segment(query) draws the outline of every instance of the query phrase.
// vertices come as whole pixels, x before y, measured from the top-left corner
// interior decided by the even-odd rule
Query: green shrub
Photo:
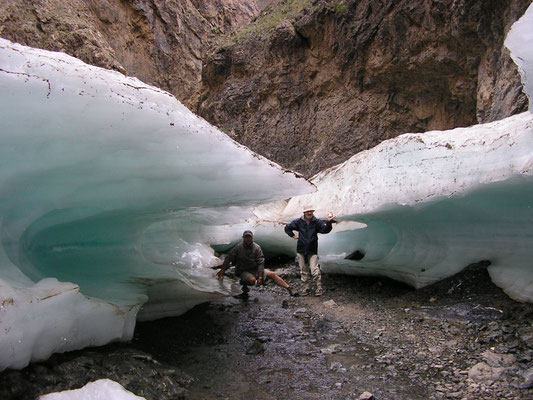
[[[216,50],[227,47],[247,41],[251,37],[255,35],[264,37],[268,37],[272,30],[286,20],[294,19],[307,7],[311,7],[313,0],[284,0],[274,7],[268,8],[264,10],[262,15],[253,22],[227,37],[222,38],[218,45]]]
[[[337,14],[344,14],[348,12],[348,7],[343,0],[339,0],[331,3],[330,6]]]

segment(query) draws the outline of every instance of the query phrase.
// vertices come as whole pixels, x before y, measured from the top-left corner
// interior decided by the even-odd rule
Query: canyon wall
[[[248,29],[246,35],[237,35],[210,55],[205,62],[202,82],[204,86],[197,112],[245,145],[277,162],[310,176],[382,141],[402,133],[446,129],[496,120],[526,110],[527,104],[516,68],[503,44],[507,32],[530,4],[530,0],[449,0],[399,1],[346,0],[334,1],[280,2],[279,6],[293,4],[293,17],[278,22],[275,17],[276,9],[267,9]]]
[[[212,42],[217,38],[247,24],[258,14],[259,10],[255,0],[36,0],[32,1],[0,0],[0,37],[29,46],[68,53],[90,64],[117,70],[127,75],[136,77],[147,83],[160,87],[172,93],[189,107],[194,107],[201,78],[202,60]]]

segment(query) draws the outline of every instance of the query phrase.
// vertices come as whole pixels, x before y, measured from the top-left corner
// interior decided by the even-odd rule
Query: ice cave
[[[407,133],[383,143],[313,177],[310,182],[242,146],[194,114],[166,92],[115,72],[91,66],[64,54],[25,47],[2,39],[0,43],[0,111],[1,115],[0,178],[0,369],[25,367],[31,361],[46,359],[50,354],[131,338],[136,321],[180,314],[199,303],[236,292],[230,282],[219,283],[212,268],[221,262],[214,252],[237,242],[243,229],[254,229],[256,240],[268,254],[294,256],[294,243],[283,233],[283,224],[300,215],[302,204],[315,204],[319,218],[334,212],[338,221],[330,235],[321,238],[321,264],[327,272],[387,276],[420,288],[454,274],[471,263],[487,259],[492,280],[516,300],[533,301],[533,115],[529,112],[488,124],[420,134]],[[531,107],[533,67],[533,7],[513,26],[506,43],[519,67]]]

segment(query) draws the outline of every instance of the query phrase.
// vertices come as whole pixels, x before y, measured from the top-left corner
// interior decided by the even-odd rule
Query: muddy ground
[[[45,362],[34,364],[20,371],[7,370],[0,374],[0,399],[35,399],[40,394],[81,387],[87,382],[106,377],[118,382],[132,392],[147,399],[355,399],[372,397],[379,399],[533,399],[533,305],[514,302],[490,282],[484,263],[470,267],[462,273],[430,287],[415,291],[406,286],[384,279],[324,275],[325,292],[323,297],[289,297],[286,291],[270,282],[264,287],[251,289],[251,299],[244,301],[231,298],[200,305],[183,316],[138,324],[133,341],[58,355]],[[294,286],[301,288],[297,267],[289,264],[276,271]]]

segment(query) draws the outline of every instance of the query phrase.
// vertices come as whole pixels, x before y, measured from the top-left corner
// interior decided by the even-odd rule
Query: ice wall
[[[532,111],[533,91],[533,9],[533,2],[525,12],[524,16],[517,21],[512,27],[506,39],[505,44],[511,52],[511,56],[513,60],[517,65],[521,74],[521,78],[524,88],[529,100],[529,110]]]
[[[138,310],[140,318],[147,319],[179,314],[201,302],[234,292],[229,282],[219,283],[210,267],[220,262],[203,236],[209,225],[244,221],[252,205],[315,190],[306,180],[251,152],[193,114],[167,93],[115,72],[93,67],[66,55],[33,49],[0,40],[0,328],[0,369],[24,367],[30,360],[44,359],[56,351],[63,351],[131,338]]]
[[[303,204],[315,204],[318,216],[324,217],[331,210],[341,222],[330,234],[321,236],[319,245],[322,265],[325,271],[386,276],[421,287],[452,275],[472,263],[484,260],[491,261],[490,273],[495,283],[516,299],[533,301],[533,250],[530,245],[533,239],[533,115],[528,112],[493,123],[452,130],[403,135],[385,142],[370,150],[358,154],[343,164],[323,172],[312,178],[319,191],[291,199],[279,218],[287,221],[299,215]],[[346,221],[357,221],[365,224],[366,228],[341,230]],[[361,260],[348,259],[357,249],[365,256]]]

